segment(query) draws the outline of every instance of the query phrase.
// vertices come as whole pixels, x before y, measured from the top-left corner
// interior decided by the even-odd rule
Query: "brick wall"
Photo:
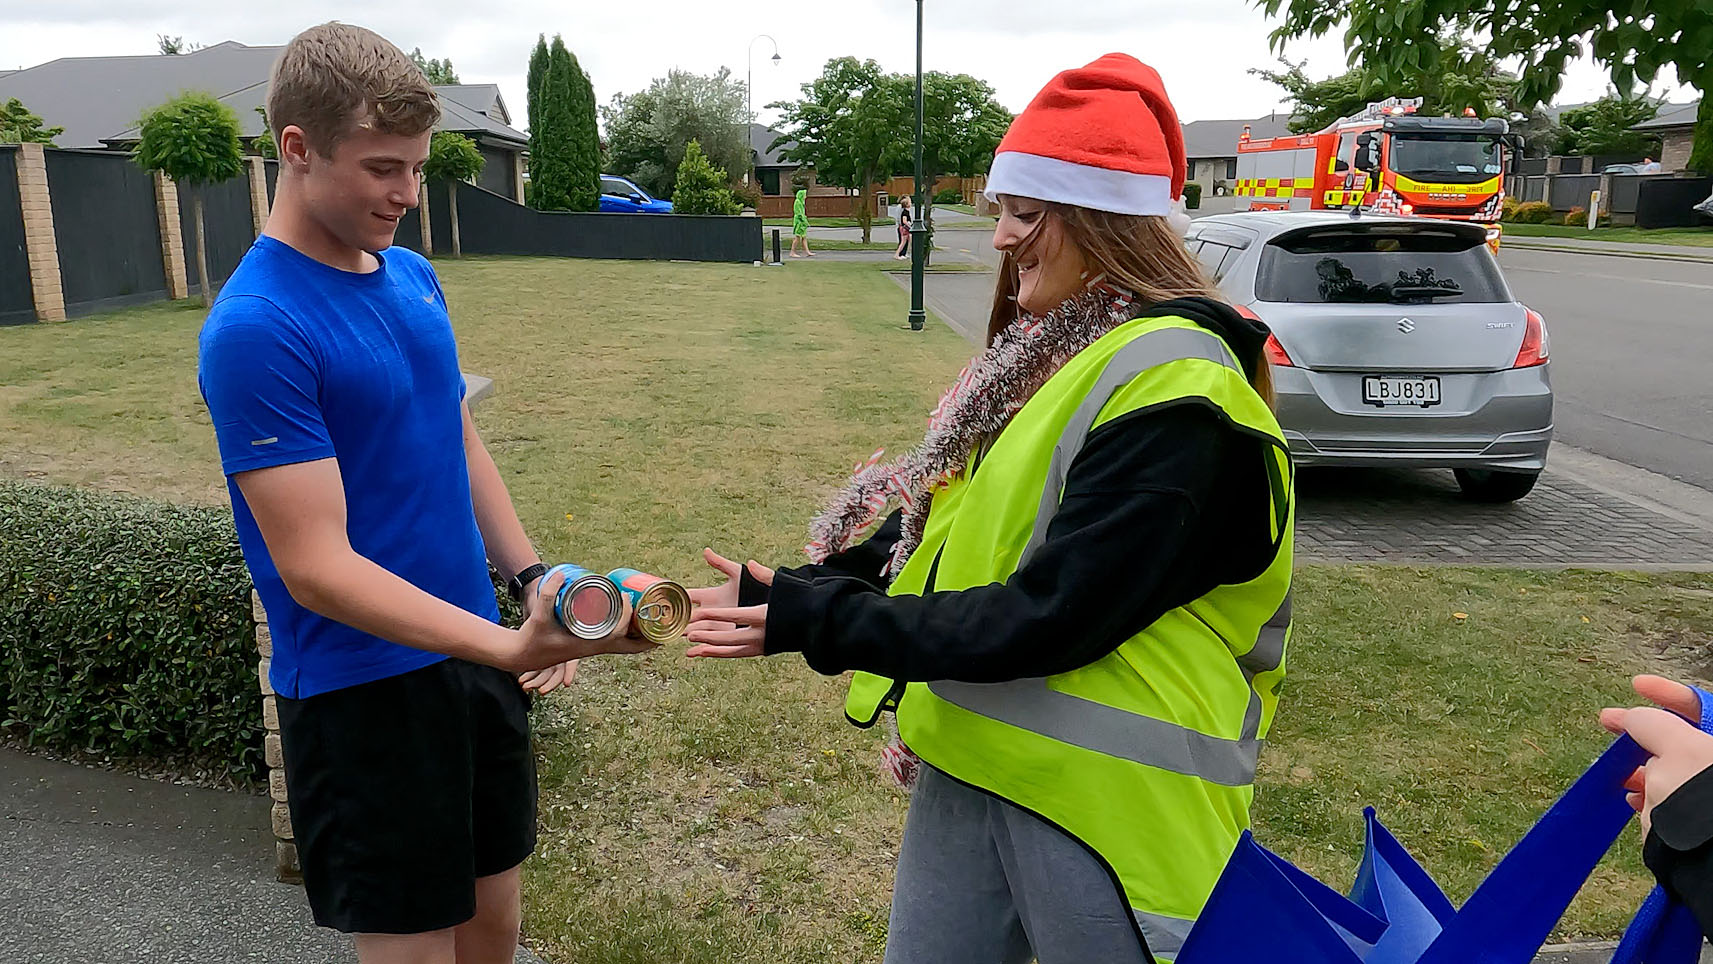
[[[1687,170],[1693,142],[1693,128],[1667,133],[1662,137],[1663,145],[1659,161],[1663,172],[1669,173]]]

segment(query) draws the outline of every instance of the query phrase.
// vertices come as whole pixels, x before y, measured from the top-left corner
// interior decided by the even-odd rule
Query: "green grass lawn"
[[[947,209],[971,216],[980,216],[973,205],[963,204],[935,204],[934,209]]]
[[[844,475],[879,444],[894,451],[919,439],[926,413],[971,349],[943,326],[916,333],[900,330],[905,294],[874,265],[794,262],[790,272],[744,266],[477,258],[439,261],[467,369],[497,379],[476,415],[533,537],[547,559],[639,567],[699,585],[707,580],[697,554],[704,545],[778,564],[798,561],[807,518]],[[526,937],[547,959],[595,964],[878,961],[891,879],[906,800],[877,776],[878,735],[843,723],[841,681],[815,677],[798,659],[690,663],[674,645],[639,659],[593,659],[575,687],[537,703],[542,796],[540,848],[525,870]],[[1361,848],[1361,807],[1369,803],[1458,901],[1601,748],[1596,709],[1626,699],[1626,676],[1643,668],[1704,677],[1713,612],[1713,575],[1649,575],[1323,566],[1302,569],[1288,685],[1260,778],[1256,814],[1261,841],[1337,886],[1347,886]],[[190,499],[224,498],[211,431],[194,386],[196,307],[166,304],[62,324],[0,328],[0,472]],[[1568,918],[1561,936],[1615,935],[1648,887],[1633,830]]]
[[[1547,225],[1507,222],[1502,225],[1505,236],[1555,238],[1570,238],[1628,243],[1670,244],[1713,248],[1713,227],[1703,228],[1642,229],[1631,227],[1589,229],[1563,225]]]

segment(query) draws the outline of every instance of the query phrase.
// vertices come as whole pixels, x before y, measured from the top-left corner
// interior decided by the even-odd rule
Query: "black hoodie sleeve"
[[[1036,555],[1004,582],[969,589],[893,597],[869,579],[815,569],[780,569],[770,593],[766,648],[769,653],[801,651],[812,668],[825,675],[860,669],[908,681],[943,679],[992,682],[1061,673],[1096,661],[1167,612],[1224,583],[1253,579],[1273,558],[1261,440],[1232,428],[1212,406],[1192,402],[1123,416],[1093,432],[1068,473],[1061,507]]]
[[[1645,864],[1655,875],[1662,887],[1692,910],[1704,934],[1713,940],[1713,768],[1708,768],[1693,777],[1653,809],[1651,829],[1645,840],[1643,854]]]
[[[894,510],[867,540],[840,553],[830,556],[820,564],[792,569],[806,578],[849,577],[863,582],[878,590],[884,591],[888,583],[885,575],[894,547],[901,536],[901,510]],[[746,566],[741,570],[738,605],[746,607],[769,603],[769,587],[756,580]]]

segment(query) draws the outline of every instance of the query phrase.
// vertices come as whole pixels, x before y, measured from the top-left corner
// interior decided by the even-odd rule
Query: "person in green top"
[[[793,210],[793,240],[790,256],[794,258],[807,257],[815,257],[809,247],[807,235],[809,225],[806,211],[807,189],[799,189],[795,195]],[[800,244],[803,254],[797,253]]]

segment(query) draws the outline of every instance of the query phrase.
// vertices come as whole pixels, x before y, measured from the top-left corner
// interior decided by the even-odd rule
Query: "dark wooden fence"
[[[539,212],[472,185],[459,183],[460,246],[465,254],[530,255],[601,259],[678,260],[721,262],[752,262],[761,259],[761,218],[688,215]],[[430,185],[430,223],[436,253],[451,251],[451,227],[446,183]],[[400,236],[408,233],[401,224]]]
[[[16,165],[17,147],[0,145],[0,324],[16,324],[36,321],[25,241],[21,203],[17,188]]]

